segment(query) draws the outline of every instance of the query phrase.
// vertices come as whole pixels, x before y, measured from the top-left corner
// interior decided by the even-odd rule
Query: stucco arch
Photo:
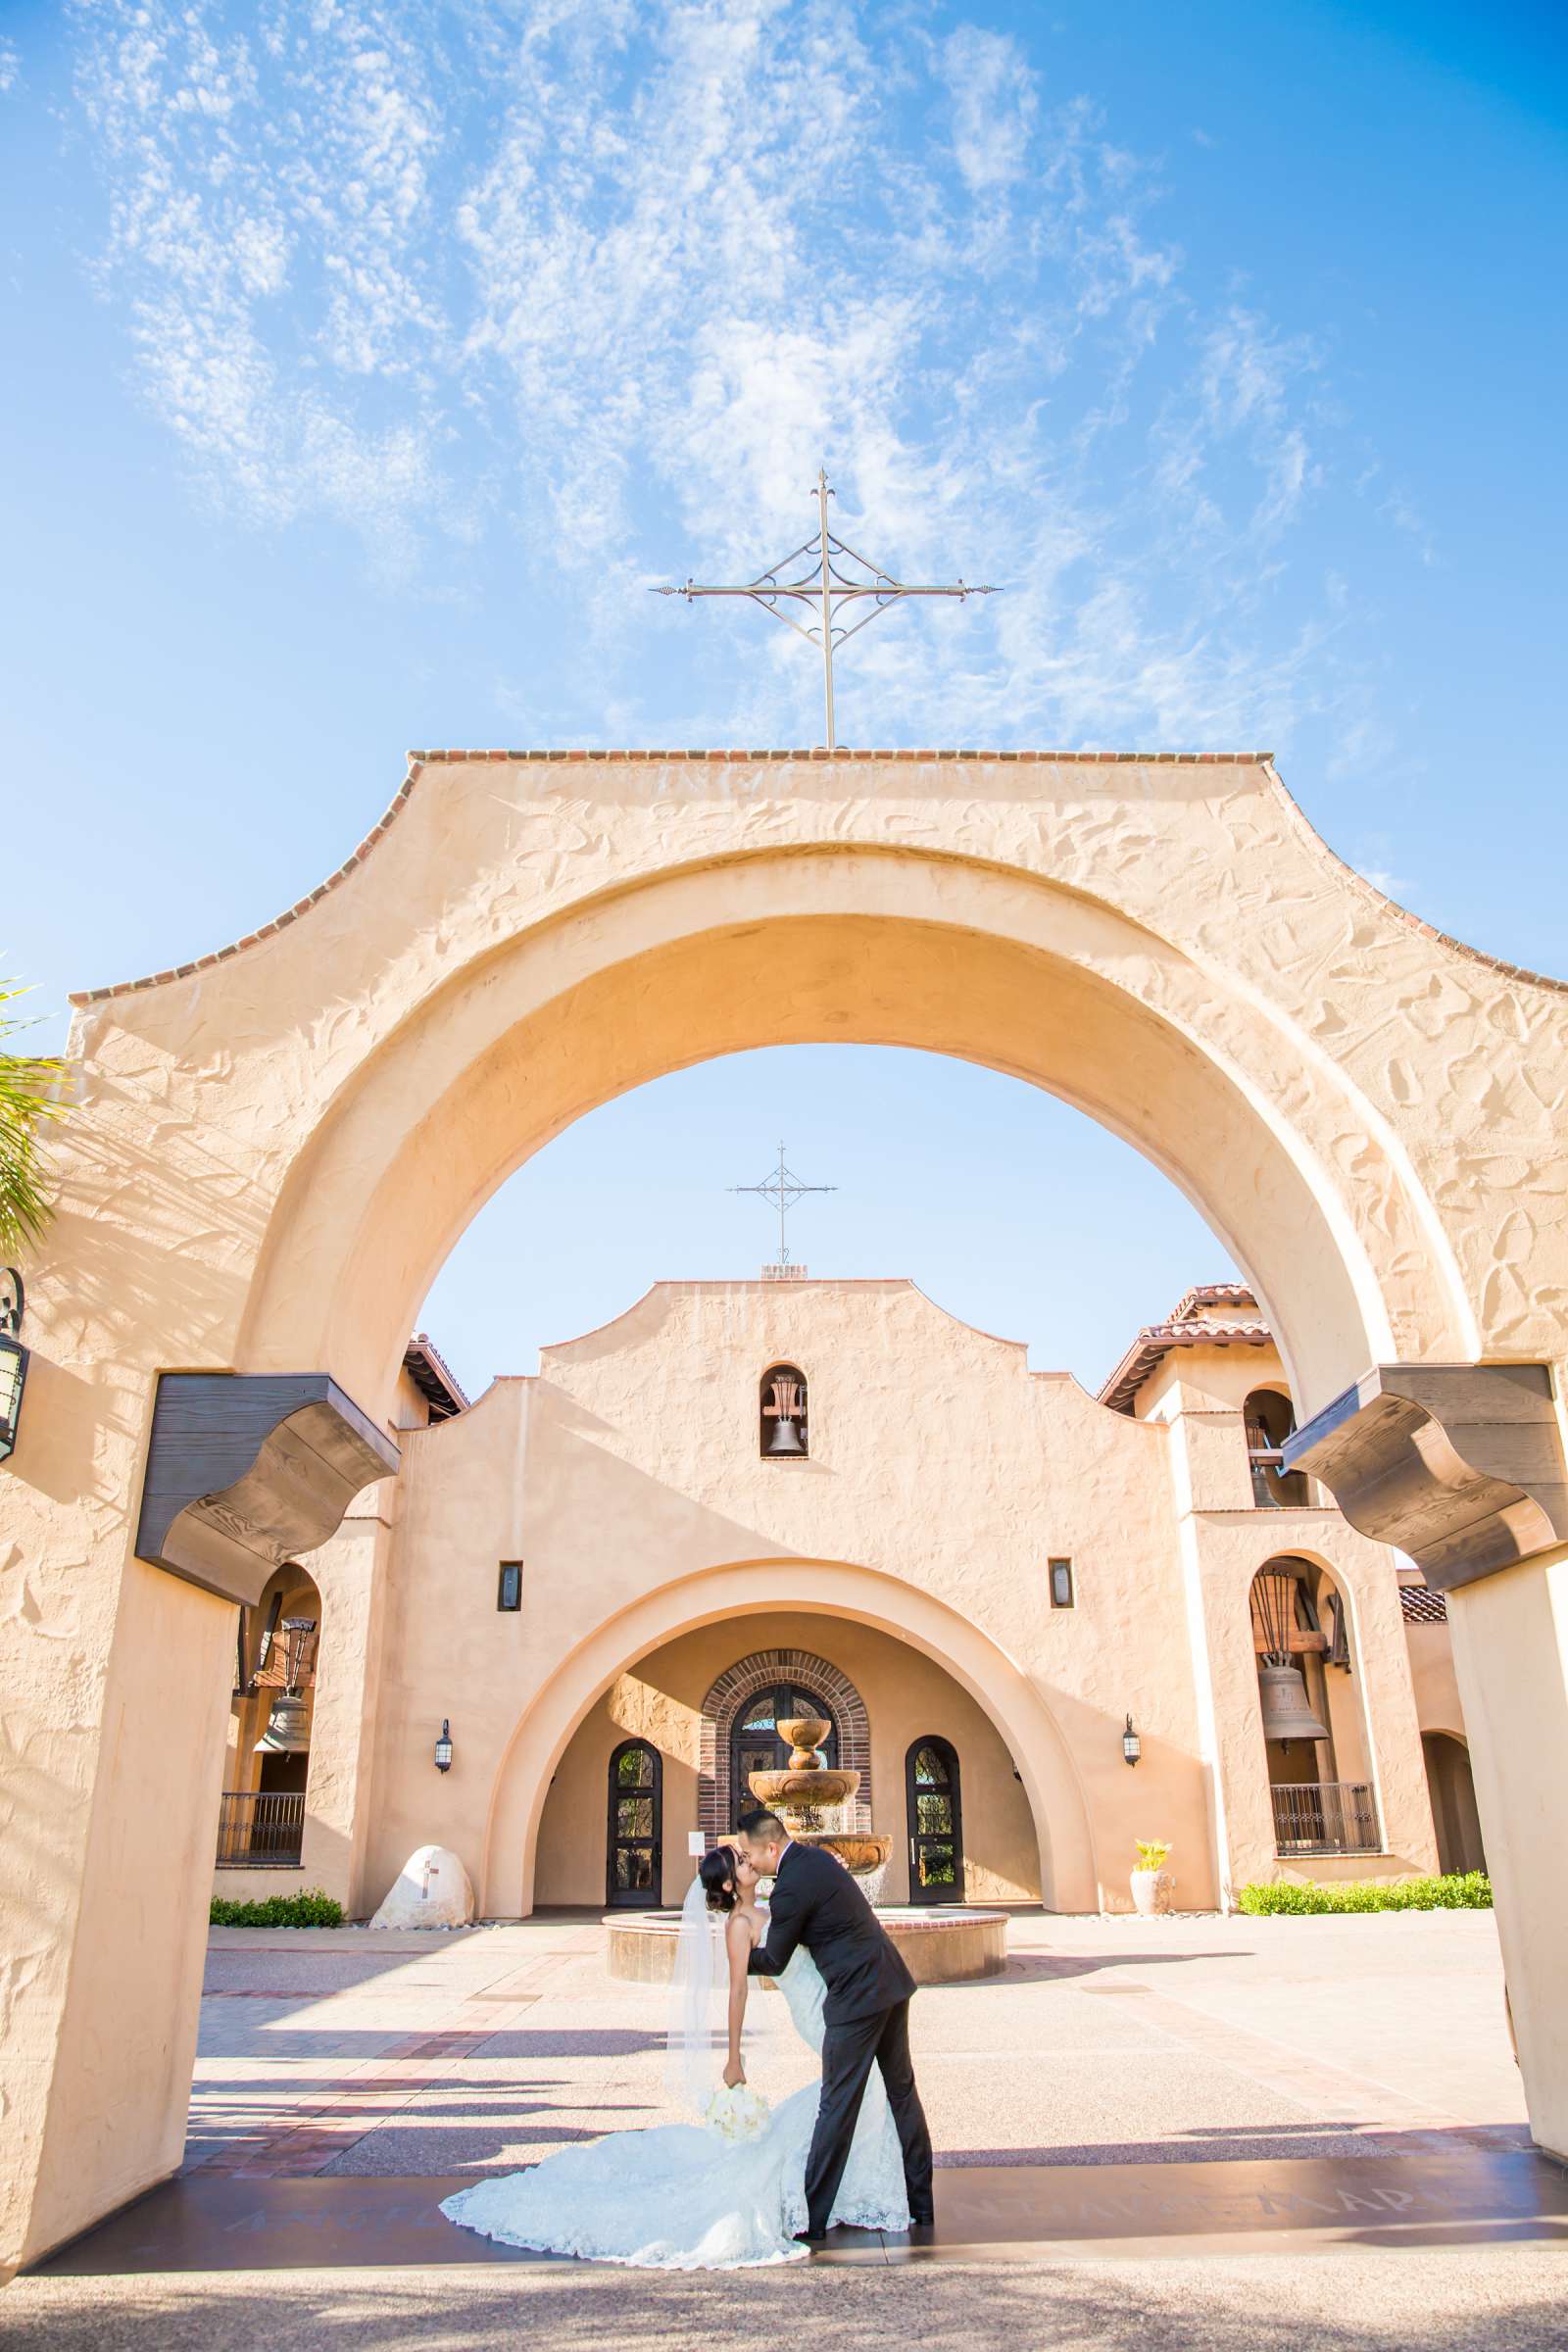
[[[964,1055],[1057,1093],[1132,1143],[1187,1192],[1243,1267],[1281,1340],[1303,1439],[1298,1456],[1366,1534],[1400,1544],[1448,1584],[1532,2116],[1546,2145],[1568,2146],[1568,2034],[1554,1961],[1567,1932],[1559,1812],[1539,1791],[1568,1786],[1568,1679],[1562,1638],[1568,1497],[1558,1428],[1568,1273],[1568,989],[1443,939],[1348,872],[1300,819],[1265,755],[489,753],[418,755],[391,810],[336,876],[242,942],[75,1000],[74,1113],[52,1146],[60,1212],[28,1277],[28,1417],[4,1476],[29,1600],[0,1625],[0,1678],[18,1696],[16,1749],[59,1764],[15,1780],[12,1913],[38,1964],[15,1989],[0,2130],[15,2214],[0,2252],[36,2254],[177,2164],[200,1965],[197,1911],[235,1600],[254,1590],[253,1569],[341,1519],[352,1471],[376,1479],[412,1311],[466,1223],[514,1167],[589,1107],[664,1071],[757,1045],[845,1039]],[[235,1446],[287,1386],[291,1400],[220,1489],[168,1482],[169,1526],[138,1532],[159,1385],[171,1373],[233,1381],[223,1407]],[[994,1721],[1021,1726],[1019,1770],[1054,1774],[1051,1836],[1075,1838],[1074,1888],[1095,1877],[1043,1704],[994,1661],[971,1661]],[[128,2011],[122,1963],[128,1921],[154,2000]],[[328,1423],[330,1447],[302,1480],[296,1439],[308,1415]],[[943,1622],[943,1661],[962,1653],[955,1621]],[[527,1754],[555,1740],[541,1713]]]
[[[246,1369],[327,1360],[351,1393],[370,1400],[387,1393],[416,1302],[472,1214],[532,1152],[600,1102],[670,1070],[764,1044],[834,1040],[918,1047],[998,1067],[1063,1097],[1137,1147],[1189,1195],[1268,1303],[1305,1414],[1367,1362],[1392,1351],[1471,1353],[1474,1326],[1447,1249],[1370,1106],[1280,1012],[1151,928],[1081,893],[987,863],[878,850],[844,851],[831,860],[797,850],[673,872],[600,897],[581,920],[518,932],[424,995],[376,1045],[299,1143],[264,1239],[238,1343]]]
[[[1087,1806],[1071,1757],[1040,1690],[990,1637],[947,1605],[902,1580],[850,1563],[772,1558],[696,1572],[653,1590],[602,1625],[567,1656],[519,1719],[495,1776],[486,1836],[479,1905],[488,1916],[518,1917],[531,1910],[538,1833],[552,1775],[575,1730],[599,1696],[639,1658],[668,1640],[716,1620],[786,1609],[806,1615],[857,1620],[925,1652],[965,1689],[990,1718],[1011,1754],[1030,1806],[1040,1849],[1041,1888],[1049,1908],[1094,1910],[1102,1896]]]

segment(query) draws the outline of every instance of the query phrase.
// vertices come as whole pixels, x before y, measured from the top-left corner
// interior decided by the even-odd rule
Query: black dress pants
[[[912,2212],[929,2211],[932,2198],[932,2152],[928,2128],[915,2083],[908,2039],[908,2002],[907,1998],[889,2009],[826,2028],[823,2050],[821,2101],[807,2165],[806,2183],[809,2230],[814,2235],[825,2231],[849,2157],[860,2107],[873,2060],[880,2069],[903,2154],[906,2190]]]

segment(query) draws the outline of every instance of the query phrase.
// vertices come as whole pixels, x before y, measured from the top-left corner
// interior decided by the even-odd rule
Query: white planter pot
[[[1136,1910],[1141,1917],[1169,1914],[1173,1907],[1174,1878],[1167,1871],[1136,1870],[1131,1873],[1130,1885]]]

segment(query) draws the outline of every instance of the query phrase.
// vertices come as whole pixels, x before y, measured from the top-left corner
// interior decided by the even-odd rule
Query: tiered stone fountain
[[[801,1718],[781,1723],[778,1731],[793,1743],[790,1761],[783,1769],[750,1774],[750,1789],[759,1802],[780,1815],[795,1841],[830,1848],[873,1904],[878,1904],[893,1841],[887,1834],[828,1827],[822,1816],[856,1796],[861,1776],[856,1771],[826,1766],[820,1744],[831,1727],[820,1719]],[[894,1940],[917,1984],[955,1982],[1004,1973],[1006,1963],[1006,1913],[962,1907],[911,1906],[879,1912],[880,1923]],[[608,1969],[612,1977],[644,1982],[667,1983],[672,1973],[679,1919],[669,1912],[610,1913],[604,1922],[609,1934]]]
[[[821,1746],[832,1727],[823,1719],[800,1718],[778,1723],[779,1734],[793,1745],[789,1763],[782,1770],[757,1771],[749,1776],[750,1788],[760,1804],[779,1815],[796,1842],[826,1846],[835,1853],[873,1905],[879,1902],[892,1845],[891,1836],[872,1832],[847,1831],[824,1826],[823,1813],[846,1804],[859,1790],[859,1772],[827,1766]]]

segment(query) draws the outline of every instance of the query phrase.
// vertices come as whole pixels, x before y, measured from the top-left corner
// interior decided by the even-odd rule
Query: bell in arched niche
[[[283,1620],[280,1630],[284,1639],[284,1688],[272,1703],[267,1728],[255,1744],[256,1754],[307,1754],[310,1747],[310,1709],[303,1688],[307,1675],[318,1623],[314,1618],[296,1617]]]
[[[1263,1638],[1258,1662],[1259,1696],[1265,1740],[1287,1746],[1295,1740],[1313,1741],[1329,1740],[1329,1730],[1313,1713],[1292,1637],[1298,1630],[1302,1590],[1299,1577],[1288,1568],[1268,1566],[1252,1580],[1253,1618]]]
[[[761,1387],[761,1451],[767,1458],[802,1457],[808,1453],[808,1394],[805,1376],[793,1365],[779,1364],[764,1375]]]

